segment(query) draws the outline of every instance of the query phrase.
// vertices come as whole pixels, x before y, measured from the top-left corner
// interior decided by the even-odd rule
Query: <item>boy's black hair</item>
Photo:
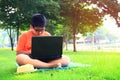
[[[34,14],[31,19],[31,25],[34,27],[45,27],[46,25],[46,17],[38,13],[36,14]]]

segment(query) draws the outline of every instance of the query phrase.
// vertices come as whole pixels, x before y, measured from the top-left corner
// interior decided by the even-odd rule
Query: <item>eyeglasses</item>
[[[45,28],[34,27],[34,30],[37,32],[41,32],[45,31]]]

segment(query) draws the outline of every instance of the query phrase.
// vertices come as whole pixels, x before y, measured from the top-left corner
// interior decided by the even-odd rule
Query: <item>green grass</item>
[[[0,80],[120,80],[120,53],[114,52],[102,52],[92,51],[80,51],[76,52],[68,51],[64,51],[64,54],[69,56],[73,62],[76,62],[85,64],[89,64],[93,65],[91,67],[87,67],[73,68],[65,70],[56,70],[44,71],[29,73],[20,74],[16,74],[15,56],[15,51],[11,51],[10,49],[0,49]]]

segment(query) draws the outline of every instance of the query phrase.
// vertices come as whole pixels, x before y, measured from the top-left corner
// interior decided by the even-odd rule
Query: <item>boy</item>
[[[20,36],[19,38],[17,47],[16,52],[16,62],[20,65],[31,64],[35,67],[40,68],[54,68],[60,66],[66,66],[70,63],[70,59],[66,56],[62,56],[62,57],[51,61],[45,62],[42,61],[37,59],[32,59],[31,56],[31,42],[32,36],[51,36],[51,34],[49,32],[45,31],[46,21],[46,20],[45,16],[42,15],[38,13],[36,14],[34,14],[31,19],[30,28],[29,30],[25,32],[21,35]]]

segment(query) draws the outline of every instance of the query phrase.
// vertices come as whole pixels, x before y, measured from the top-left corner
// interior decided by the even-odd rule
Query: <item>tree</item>
[[[12,49],[13,51],[13,43],[14,43],[11,36],[12,36],[11,33],[12,33],[12,29],[15,29],[17,33],[17,39],[18,41],[19,31],[20,29],[24,30],[29,27],[30,24],[30,20],[31,16],[35,13],[39,13],[44,14],[47,18],[49,22],[47,23],[53,22],[57,22],[55,21],[57,18],[58,13],[57,8],[59,8],[59,6],[54,1],[50,0],[1,0],[0,3],[0,21],[1,21],[3,25],[6,25],[2,28],[6,29],[10,29],[7,31],[11,31],[8,33],[10,33],[9,35],[10,37]],[[27,25],[28,27],[26,27]]]
[[[3,25],[7,26],[3,28],[6,29],[8,29],[9,33],[8,31],[9,34],[8,34],[10,38],[11,42],[12,49],[13,51],[13,43],[14,45],[13,39],[11,33],[12,33],[12,29],[15,29],[17,33],[17,38],[18,40],[19,33],[19,29],[23,27],[20,26],[28,24],[30,17],[33,13],[34,12],[33,10],[35,3],[35,2],[31,0],[27,0],[23,1],[23,0],[22,1],[16,0],[1,0],[0,3],[0,19],[3,23]],[[31,7],[28,7],[29,6]]]
[[[96,7],[101,11],[99,12],[103,15],[109,15],[115,19],[116,21],[116,23],[119,27],[120,25],[120,18],[119,14],[120,10],[120,3],[118,3],[118,0],[80,0],[80,2],[84,2],[88,4],[92,4],[96,5]]]
[[[99,9],[97,8],[91,8],[90,10],[89,6],[90,8],[90,5],[85,3],[86,2],[82,3],[81,4],[80,0],[73,0],[75,1],[71,0],[58,0],[59,3],[61,7],[61,16],[63,16],[67,23],[63,23],[66,24],[70,25],[70,26],[72,30],[73,42],[73,46],[74,50],[73,50],[75,53],[76,49],[76,36],[75,36],[78,32],[82,32],[80,33],[84,34],[88,32],[92,32],[96,30],[98,26],[102,24],[102,15],[99,14]]]

